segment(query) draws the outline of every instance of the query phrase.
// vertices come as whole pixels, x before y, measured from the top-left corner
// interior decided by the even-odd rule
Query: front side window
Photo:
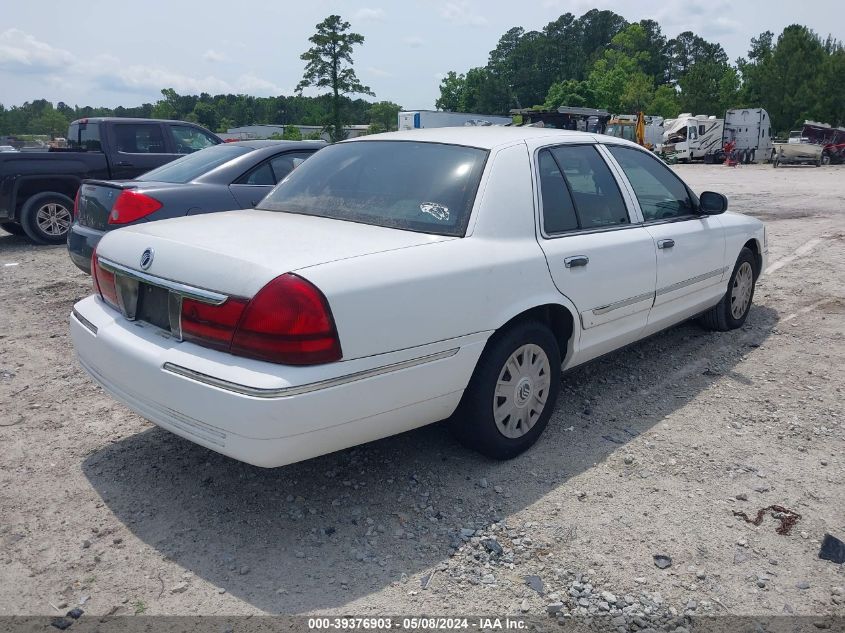
[[[549,233],[578,229],[586,230],[604,228],[630,223],[621,193],[613,176],[605,161],[592,145],[569,145],[542,150],[539,156],[539,163],[541,171],[541,186],[544,199],[544,230]],[[551,193],[556,176],[554,167],[566,189],[566,197],[559,193]],[[548,186],[554,205],[546,209],[546,190]],[[573,211],[566,207],[567,200]]]
[[[695,208],[686,186],[675,174],[658,159],[647,152],[633,148],[615,145],[607,145],[608,149],[620,165],[634,190],[646,222],[670,219],[694,214]]]
[[[169,130],[177,153],[182,154],[188,154],[219,144],[219,140],[200,129],[191,126],[177,125],[170,125]]]
[[[442,235],[461,236],[465,234],[478,186],[487,156],[487,150],[447,144],[405,141],[355,141],[336,144],[322,149],[291,172],[263,199],[258,208],[268,210],[318,216],[394,228]]]
[[[129,124],[119,123],[114,125],[114,132],[118,152],[135,154],[142,153],[166,153],[163,135],[159,124]]]

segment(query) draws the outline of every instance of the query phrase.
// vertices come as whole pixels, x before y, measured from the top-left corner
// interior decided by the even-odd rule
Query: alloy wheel
[[[36,213],[36,221],[39,229],[46,235],[53,237],[59,237],[67,233],[72,222],[72,216],[70,211],[63,205],[55,202],[51,202],[41,206]]]

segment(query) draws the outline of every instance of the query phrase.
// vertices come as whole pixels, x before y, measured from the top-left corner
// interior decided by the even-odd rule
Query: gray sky
[[[3,0],[0,27],[0,103],[10,106],[40,98],[80,105],[131,106],[157,100],[161,88],[172,87],[182,94],[240,92],[261,96],[291,94],[304,69],[299,56],[306,49],[315,25],[330,13],[338,13],[367,39],[354,53],[356,71],[361,81],[373,89],[378,99],[395,101],[407,109],[433,108],[441,77],[449,70],[463,71],[484,63],[499,37],[513,25],[536,30],[568,10],[577,16],[594,7],[612,9],[632,22],[646,17],[658,20],[668,38],[689,29],[709,40],[720,42],[732,60],[747,53],[750,38],[768,29],[778,34],[787,24],[803,23],[822,35],[845,39],[840,0],[815,0],[811,2],[739,0],[617,0],[613,1],[537,0],[522,2],[495,0],[378,0],[345,1],[313,0],[302,2],[239,0],[143,0],[139,2],[87,0],[83,4],[58,0]]]

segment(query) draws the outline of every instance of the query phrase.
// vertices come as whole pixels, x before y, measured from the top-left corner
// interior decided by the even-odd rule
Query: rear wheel
[[[22,227],[18,224],[14,222],[0,222],[0,228],[9,233],[13,235],[23,235],[24,231]]]
[[[560,352],[556,338],[547,326],[535,321],[528,321],[516,325],[494,336],[483,353],[451,424],[453,432],[464,445],[494,459],[507,459],[517,456],[534,444],[547,425],[560,389]]]
[[[38,244],[61,244],[66,242],[68,233],[73,220],[72,214],[73,202],[69,197],[53,192],[48,192],[34,195],[24,204],[21,214],[21,225],[28,236]]]
[[[739,328],[745,323],[752,303],[756,280],[754,254],[745,246],[740,252],[728,285],[727,291],[718,304],[701,316],[701,323],[708,329],[719,331],[726,331]]]

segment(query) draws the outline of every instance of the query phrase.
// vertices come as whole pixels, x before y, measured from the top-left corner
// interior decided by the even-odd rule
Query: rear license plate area
[[[166,289],[141,282],[138,291],[138,302],[136,312],[136,319],[150,323],[164,330],[171,331],[169,311],[170,292]]]

